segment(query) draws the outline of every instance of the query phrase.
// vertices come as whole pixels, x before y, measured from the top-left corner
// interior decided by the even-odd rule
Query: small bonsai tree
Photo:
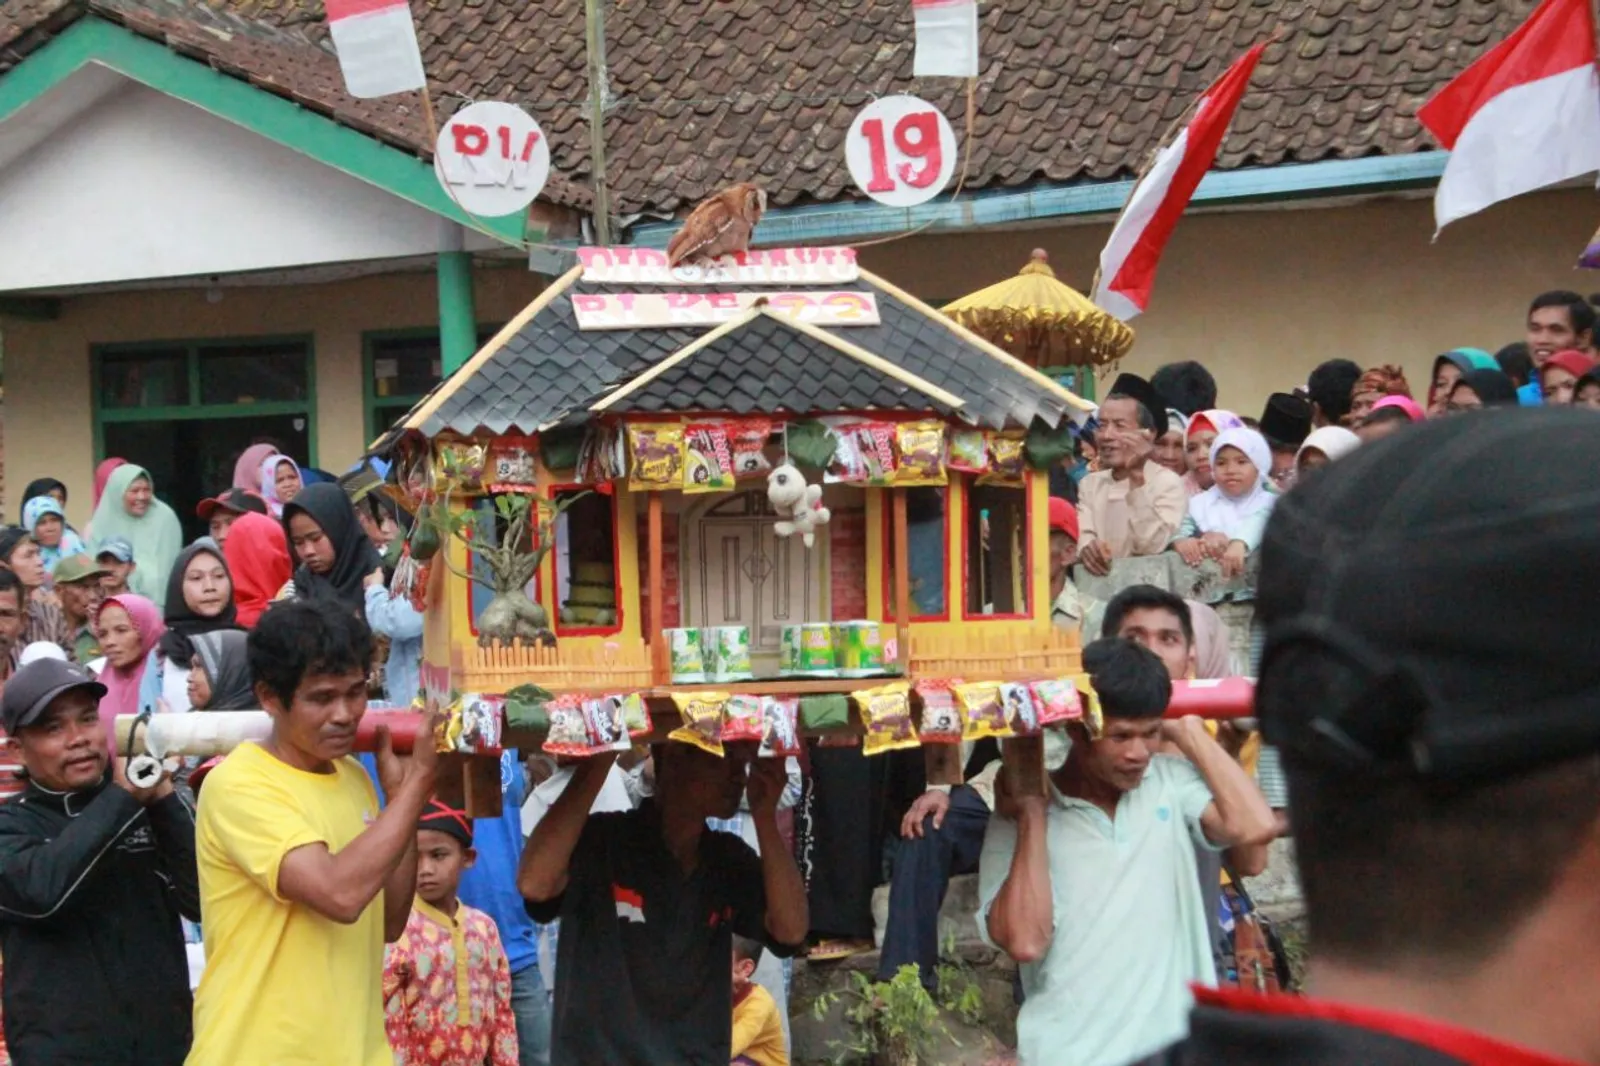
[[[477,561],[470,573],[450,560],[448,551],[438,550],[437,557],[454,575],[487,588],[495,595],[476,621],[481,646],[539,643],[549,637],[547,612],[527,596],[526,588],[554,543],[553,526],[560,514],[587,493],[571,495],[556,503],[534,495],[514,493],[493,496],[493,516],[476,508],[454,512],[449,505],[450,493],[444,493],[419,510],[416,520],[430,528],[442,543],[455,538]],[[479,535],[482,522],[496,519],[505,522],[504,533],[493,542]]]

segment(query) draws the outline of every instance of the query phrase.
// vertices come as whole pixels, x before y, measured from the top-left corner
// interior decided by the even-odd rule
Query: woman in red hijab
[[[259,618],[290,579],[292,568],[282,524],[260,514],[246,512],[231,525],[223,550],[233,581],[234,597],[237,608],[237,624],[246,629],[253,628]]]

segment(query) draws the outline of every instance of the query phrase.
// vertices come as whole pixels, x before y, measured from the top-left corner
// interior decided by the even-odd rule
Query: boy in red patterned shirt
[[[386,950],[384,977],[386,1031],[398,1066],[518,1066],[518,1042],[511,1002],[510,967],[492,918],[458,901],[457,890],[462,872],[473,864],[472,823],[465,813],[431,799],[418,822],[417,896],[403,936]]]

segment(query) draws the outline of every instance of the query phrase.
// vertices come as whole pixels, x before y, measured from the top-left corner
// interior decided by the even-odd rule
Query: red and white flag
[[[1125,322],[1147,309],[1160,257],[1202,178],[1212,165],[1238,105],[1268,42],[1263,42],[1244,54],[1201,97],[1192,118],[1171,143],[1160,150],[1149,170],[1136,185],[1101,254],[1098,280],[1093,297],[1095,303]]]
[[[1508,198],[1600,170],[1600,94],[1594,14],[1590,0],[1545,0],[1511,36],[1480,58],[1418,110],[1418,118],[1451,154],[1434,197],[1437,228]]]
[[[976,0],[912,0],[915,32],[914,76],[976,78],[978,73],[978,8]]]
[[[426,80],[421,54],[407,0],[326,0],[327,19],[334,46],[349,95],[359,98],[371,98],[423,88]]]

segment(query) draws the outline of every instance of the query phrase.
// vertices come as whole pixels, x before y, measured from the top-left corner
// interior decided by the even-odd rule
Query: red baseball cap
[[[1594,360],[1580,350],[1568,349],[1551,354],[1540,368],[1541,380],[1544,370],[1554,367],[1562,369],[1576,377],[1582,377],[1597,365]]]
[[[251,512],[265,515],[269,513],[265,500],[258,494],[238,488],[231,488],[215,497],[202,500],[196,507],[196,516],[208,522],[218,508],[237,514]]]
[[[1057,531],[1065,533],[1076,543],[1079,538],[1079,520],[1077,510],[1068,500],[1058,497],[1050,497],[1049,502],[1049,527],[1052,532]]]

